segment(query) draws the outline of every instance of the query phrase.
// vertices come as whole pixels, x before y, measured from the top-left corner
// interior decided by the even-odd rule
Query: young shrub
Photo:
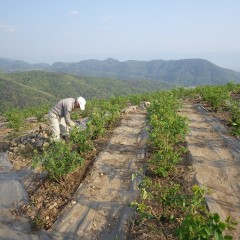
[[[61,141],[52,144],[47,150],[48,151],[44,151],[42,155],[36,155],[34,159],[34,164],[37,165],[38,163],[42,164],[43,168],[48,172],[49,176],[49,178],[53,180],[58,181],[64,176],[69,173],[73,171],[77,166],[82,165],[83,161],[83,160],[80,155],[76,151],[72,151],[71,145]]]

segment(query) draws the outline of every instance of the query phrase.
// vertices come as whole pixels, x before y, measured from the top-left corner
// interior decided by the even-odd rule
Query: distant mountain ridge
[[[22,61],[18,61],[4,58],[0,58],[0,71],[6,72],[21,71],[37,70],[61,73],[66,73],[78,76],[85,77],[112,78],[124,80],[144,80],[165,82],[166,83],[177,86],[188,86],[186,87],[210,84],[210,85],[223,84],[231,81],[236,82],[240,82],[240,73],[229,69],[222,68],[204,59],[193,59],[171,60],[166,61],[164,60],[140,61],[130,60],[122,62],[111,58],[102,61],[93,59],[70,63],[58,62],[51,65],[46,63],[32,64]]]

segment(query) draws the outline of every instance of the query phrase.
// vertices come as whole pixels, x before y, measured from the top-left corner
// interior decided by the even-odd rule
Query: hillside
[[[0,76],[0,113],[10,108],[15,107],[23,108],[27,106],[36,106],[39,104],[46,104],[55,100],[56,100],[55,96],[49,93],[40,90],[30,86],[15,81],[10,78]]]
[[[81,95],[88,99],[93,98],[107,98],[115,96],[122,96],[132,94],[151,92],[169,88],[167,84],[154,81],[149,82],[145,80],[139,81],[133,80],[125,81],[121,81],[114,79],[82,77],[73,76],[73,75],[39,71],[28,71],[26,72],[15,72],[4,74],[0,74],[0,113],[12,107],[19,107],[36,106],[40,104],[53,103],[61,98],[70,97],[76,97]]]
[[[24,62],[0,58],[0,71],[8,72],[19,71],[39,70],[48,71],[59,73],[66,73],[84,77],[111,78],[125,80],[144,80],[159,81],[178,86],[184,86],[189,87],[208,84],[211,85],[224,84],[231,81],[236,82],[240,82],[240,73],[232,70],[222,68],[206,60],[200,59],[192,59],[172,60],[166,61],[162,60],[142,61],[136,61],[132,60],[121,62],[110,58],[102,61],[93,59],[70,63],[58,62],[51,65],[42,63],[36,64],[31,64]]]

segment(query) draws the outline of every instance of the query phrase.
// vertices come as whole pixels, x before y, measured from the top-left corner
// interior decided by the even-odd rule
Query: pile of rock
[[[48,146],[48,142],[49,138],[47,132],[44,130],[36,130],[34,131],[33,131],[28,135],[18,137],[14,139],[10,142],[10,151],[14,152],[18,152],[18,150],[23,150],[27,146],[33,149],[44,150],[42,149],[46,146]]]
[[[14,164],[12,165],[18,165],[17,169],[21,168],[21,167],[25,167],[29,161],[28,162],[28,157],[32,156],[34,150],[41,151],[43,151],[49,144],[49,139],[48,132],[40,127],[39,130],[31,131],[29,134],[12,139],[9,143],[9,149],[7,152],[9,160]],[[20,162],[23,163],[19,166]],[[26,163],[24,165],[23,162],[24,162]]]

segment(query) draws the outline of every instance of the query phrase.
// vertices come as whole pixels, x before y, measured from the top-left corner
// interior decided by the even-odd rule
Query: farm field
[[[43,118],[29,120],[31,126],[22,128],[22,122],[18,125],[12,121],[11,130],[5,121],[1,126],[1,186],[1,195],[6,197],[1,198],[0,235],[2,239],[170,239],[233,239],[237,239],[240,234],[239,226],[235,224],[239,219],[239,144],[239,116],[238,105],[239,85],[228,84],[223,86],[188,89],[177,89],[170,91],[121,99],[114,99],[102,103],[97,108],[95,102],[90,103],[85,115],[74,115],[76,119],[89,119],[85,129],[73,132],[68,143],[63,142],[56,145],[49,143],[49,129]],[[9,113],[6,116],[8,123],[15,117]]]

